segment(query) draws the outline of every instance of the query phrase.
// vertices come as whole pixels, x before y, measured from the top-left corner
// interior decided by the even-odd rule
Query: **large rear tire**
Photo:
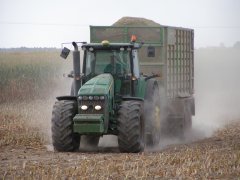
[[[138,101],[123,101],[121,107],[119,111],[118,124],[118,140],[119,148],[120,152],[133,153],[135,153],[140,152],[144,150],[144,122],[142,116],[142,102]]]
[[[52,118],[52,138],[53,146],[56,151],[63,152],[71,152],[76,151],[79,149],[80,141],[80,135],[76,133],[73,132],[73,118],[74,116],[77,112],[77,105],[75,101],[65,100],[61,101],[57,101],[53,107]]]

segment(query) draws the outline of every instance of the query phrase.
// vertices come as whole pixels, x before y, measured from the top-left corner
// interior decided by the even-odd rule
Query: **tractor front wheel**
[[[79,149],[80,143],[80,135],[76,133],[73,132],[73,118],[76,113],[77,109],[77,107],[76,109],[77,103],[74,101],[66,100],[62,100],[64,101],[57,101],[53,107],[52,118],[52,138],[53,146],[56,151],[63,152],[69,152],[76,151]]]
[[[121,152],[134,153],[140,152],[144,150],[144,123],[142,115],[142,102],[138,101],[123,101],[121,105],[121,107],[119,111],[118,124],[118,139],[119,149]]]

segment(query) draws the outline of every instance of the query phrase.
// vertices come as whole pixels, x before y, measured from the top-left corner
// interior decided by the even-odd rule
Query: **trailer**
[[[154,27],[114,26],[90,26],[90,43],[98,43],[105,39],[113,43],[127,43],[133,34],[136,38],[136,42],[143,44],[142,48],[138,50],[140,72],[144,75],[160,75],[157,78],[160,89],[161,102],[163,109],[161,112],[165,120],[163,120],[161,130],[163,134],[174,135],[183,135],[191,129],[192,123],[192,118],[195,114],[194,83],[194,30],[188,28],[165,26]]]

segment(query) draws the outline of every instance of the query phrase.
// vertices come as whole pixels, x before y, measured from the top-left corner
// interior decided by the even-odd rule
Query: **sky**
[[[89,42],[89,25],[111,25],[123,16],[142,17],[152,20],[163,25],[193,28],[195,31],[195,48],[223,45],[227,47],[233,46],[236,41],[240,41],[240,0],[147,0],[123,0],[119,1],[115,0],[49,0],[0,0],[0,48],[25,47],[61,47],[61,42],[84,41]]]

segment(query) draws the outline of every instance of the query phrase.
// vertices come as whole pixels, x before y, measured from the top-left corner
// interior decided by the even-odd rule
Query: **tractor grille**
[[[79,102],[79,110],[80,114],[104,114],[105,108],[105,100],[82,100],[80,101]],[[101,106],[101,109],[100,110],[96,110],[95,107],[97,106]],[[83,106],[87,106],[87,109],[86,110],[82,110],[81,106],[82,107]]]

